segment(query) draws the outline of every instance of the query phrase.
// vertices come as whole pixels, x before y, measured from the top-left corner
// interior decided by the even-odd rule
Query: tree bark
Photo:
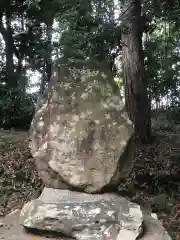
[[[47,23],[46,37],[47,39],[47,48],[46,63],[46,68],[47,82],[49,82],[51,78],[51,73],[52,61],[51,56],[52,58],[52,42],[51,44],[52,39],[52,35],[53,29],[52,30],[53,24],[53,22],[54,18],[51,18]]]
[[[39,92],[41,96],[43,94],[45,90],[46,80],[47,77],[45,71],[43,72],[42,73],[40,84],[40,91]],[[44,62],[44,64],[44,70],[46,67]]]
[[[6,49],[6,60],[7,78],[9,86],[16,87],[17,87],[17,80],[14,75],[14,66],[13,57],[14,49],[13,32],[11,26],[11,16],[10,1],[7,1],[7,5],[5,10],[6,24],[6,35],[5,39]]]
[[[45,56],[44,63],[44,71],[45,71],[42,75],[40,86],[40,94],[44,94],[43,93],[45,89],[46,84],[50,81],[52,72],[52,41],[53,26],[54,18],[54,14],[50,11],[48,11],[44,13],[44,18],[46,26],[46,45],[47,43]]]
[[[6,29],[4,26],[2,20],[3,16],[3,12],[1,10],[0,15],[0,32],[2,35],[5,42],[6,62],[6,68],[7,80],[7,84],[11,87],[15,87],[17,86],[17,82],[14,76],[14,66],[13,57],[14,49],[13,32],[11,26],[11,12],[9,0],[8,2],[7,0],[5,12],[6,22]]]
[[[125,0],[123,6],[122,37],[122,50],[123,70],[125,90],[126,109],[127,109],[130,118],[134,124],[135,137],[142,142],[150,140],[151,136],[151,118],[150,114],[151,110],[147,92],[147,80],[145,70],[143,50],[142,43],[142,39],[143,27],[141,19],[141,0],[132,1],[134,0]]]

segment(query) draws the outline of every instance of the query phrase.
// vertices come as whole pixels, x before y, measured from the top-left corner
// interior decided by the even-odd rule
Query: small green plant
[[[4,97],[0,100],[0,117],[1,115],[0,122],[0,128],[7,129],[12,129],[10,128],[19,129],[28,129],[34,113],[35,109],[35,97],[26,93],[25,93],[18,89],[8,89],[7,92],[4,88],[4,91],[0,95]]]

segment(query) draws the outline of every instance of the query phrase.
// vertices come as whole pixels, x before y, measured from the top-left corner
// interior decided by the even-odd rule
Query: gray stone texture
[[[34,229],[45,230],[62,233],[69,237],[73,237],[78,240],[102,240],[106,239],[111,240],[115,240],[122,230],[126,231],[127,230],[133,234],[135,240],[139,233],[140,227],[142,224],[142,213],[139,205],[132,203],[121,197],[115,194],[91,194],[74,192],[67,190],[57,190],[49,188],[45,188],[41,196],[37,199],[27,203],[21,211],[20,222],[25,227]]]
[[[48,187],[63,189],[70,189],[82,191],[89,193],[96,193],[101,192],[105,187],[110,188],[118,185],[120,180],[125,178],[130,172],[132,167],[133,149],[130,139],[133,133],[133,126],[124,109],[124,105],[121,99],[118,91],[115,92],[111,85],[113,79],[110,71],[102,64],[96,62],[82,61],[77,61],[73,62],[62,62],[54,67],[52,79],[48,88],[38,103],[37,110],[32,123],[31,128],[32,146],[31,144],[32,154],[35,159],[38,172],[44,183]]]

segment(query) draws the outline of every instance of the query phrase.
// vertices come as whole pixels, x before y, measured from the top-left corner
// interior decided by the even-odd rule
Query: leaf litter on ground
[[[0,217],[2,217],[9,213],[18,208],[22,208],[24,203],[32,199],[34,195],[37,195],[42,189],[43,184],[39,178],[37,172],[35,168],[34,160],[31,155],[29,147],[30,139],[27,132],[15,131],[0,131],[0,193]],[[4,140],[5,144],[2,143]]]

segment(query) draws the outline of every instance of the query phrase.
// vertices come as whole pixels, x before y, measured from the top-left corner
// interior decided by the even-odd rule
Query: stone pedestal
[[[82,193],[66,190],[57,190],[50,188],[45,188],[39,198],[28,203],[24,207],[21,212],[20,219],[20,224],[29,229],[36,229],[41,232],[48,231],[58,233],[60,238],[61,234],[67,237],[79,240],[136,240],[138,236],[143,240],[169,240],[171,239],[159,221],[146,212],[143,212],[138,204],[133,203],[116,194],[104,193],[106,194],[92,194]]]

